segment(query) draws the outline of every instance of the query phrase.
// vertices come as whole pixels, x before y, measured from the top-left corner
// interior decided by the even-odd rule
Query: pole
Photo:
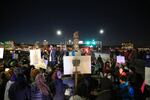
[[[77,90],[77,86],[78,84],[77,85],[78,81],[78,71],[77,67],[79,66],[80,62],[80,60],[76,59],[72,62],[74,62],[75,70],[75,90]],[[74,40],[74,48],[75,52],[78,52],[79,50],[79,37],[78,32],[74,32],[73,36]],[[76,56],[76,55],[75,54],[75,56]]]
[[[78,67],[80,63],[80,60],[78,59],[74,59],[73,61],[73,65],[75,68],[74,75],[75,73],[75,91],[77,89],[78,81],[78,76],[79,70],[78,72]]]
[[[75,66],[75,89],[77,89],[78,79],[78,73],[77,66]]]

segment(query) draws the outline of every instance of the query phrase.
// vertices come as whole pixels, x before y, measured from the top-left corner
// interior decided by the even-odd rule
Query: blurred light
[[[73,41],[69,40],[69,43]]]
[[[93,46],[94,45],[89,46],[92,48]]]
[[[123,69],[121,67],[119,70],[120,75],[121,74],[123,73]]]
[[[96,45],[96,42],[94,41],[91,42],[93,43],[91,44]]]
[[[5,72],[9,71],[9,68],[5,68]]]
[[[100,34],[103,34],[104,32],[104,30],[102,28],[100,31]]]
[[[79,41],[79,44],[83,44],[83,41]]]
[[[89,45],[90,43],[90,41],[87,41],[86,44]]]
[[[59,29],[57,32],[57,35],[62,35],[62,33]]]
[[[88,48],[85,49],[86,53],[88,53]]]

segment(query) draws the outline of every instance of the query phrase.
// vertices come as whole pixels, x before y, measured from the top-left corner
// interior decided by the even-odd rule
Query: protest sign
[[[4,52],[4,48],[0,48],[0,59],[3,59]]]
[[[77,67],[79,72],[82,74],[91,74],[91,56],[64,56],[63,61],[64,67],[63,65],[64,69],[64,75],[73,74],[75,70],[75,67],[73,65],[73,60],[76,59],[80,60],[80,63],[78,67]]]
[[[125,62],[125,57],[123,56],[117,56],[117,63],[124,64]]]
[[[30,50],[30,65],[34,65],[35,66],[40,63],[41,59],[41,50],[39,49],[33,49],[35,50]]]

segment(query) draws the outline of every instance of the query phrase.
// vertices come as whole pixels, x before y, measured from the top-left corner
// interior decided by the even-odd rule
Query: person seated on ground
[[[107,74],[111,73],[111,71],[110,62],[108,61],[106,61],[104,66],[103,69],[103,73]]]

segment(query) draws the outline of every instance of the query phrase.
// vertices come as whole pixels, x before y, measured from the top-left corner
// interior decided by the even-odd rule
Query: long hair
[[[45,95],[49,95],[49,89],[50,91],[49,87],[45,84],[46,81],[44,75],[40,73],[40,74],[37,75],[35,79],[36,84],[39,90]]]
[[[30,78],[31,76],[32,81],[35,81],[36,76],[41,72],[37,69],[32,69],[30,73]]]

